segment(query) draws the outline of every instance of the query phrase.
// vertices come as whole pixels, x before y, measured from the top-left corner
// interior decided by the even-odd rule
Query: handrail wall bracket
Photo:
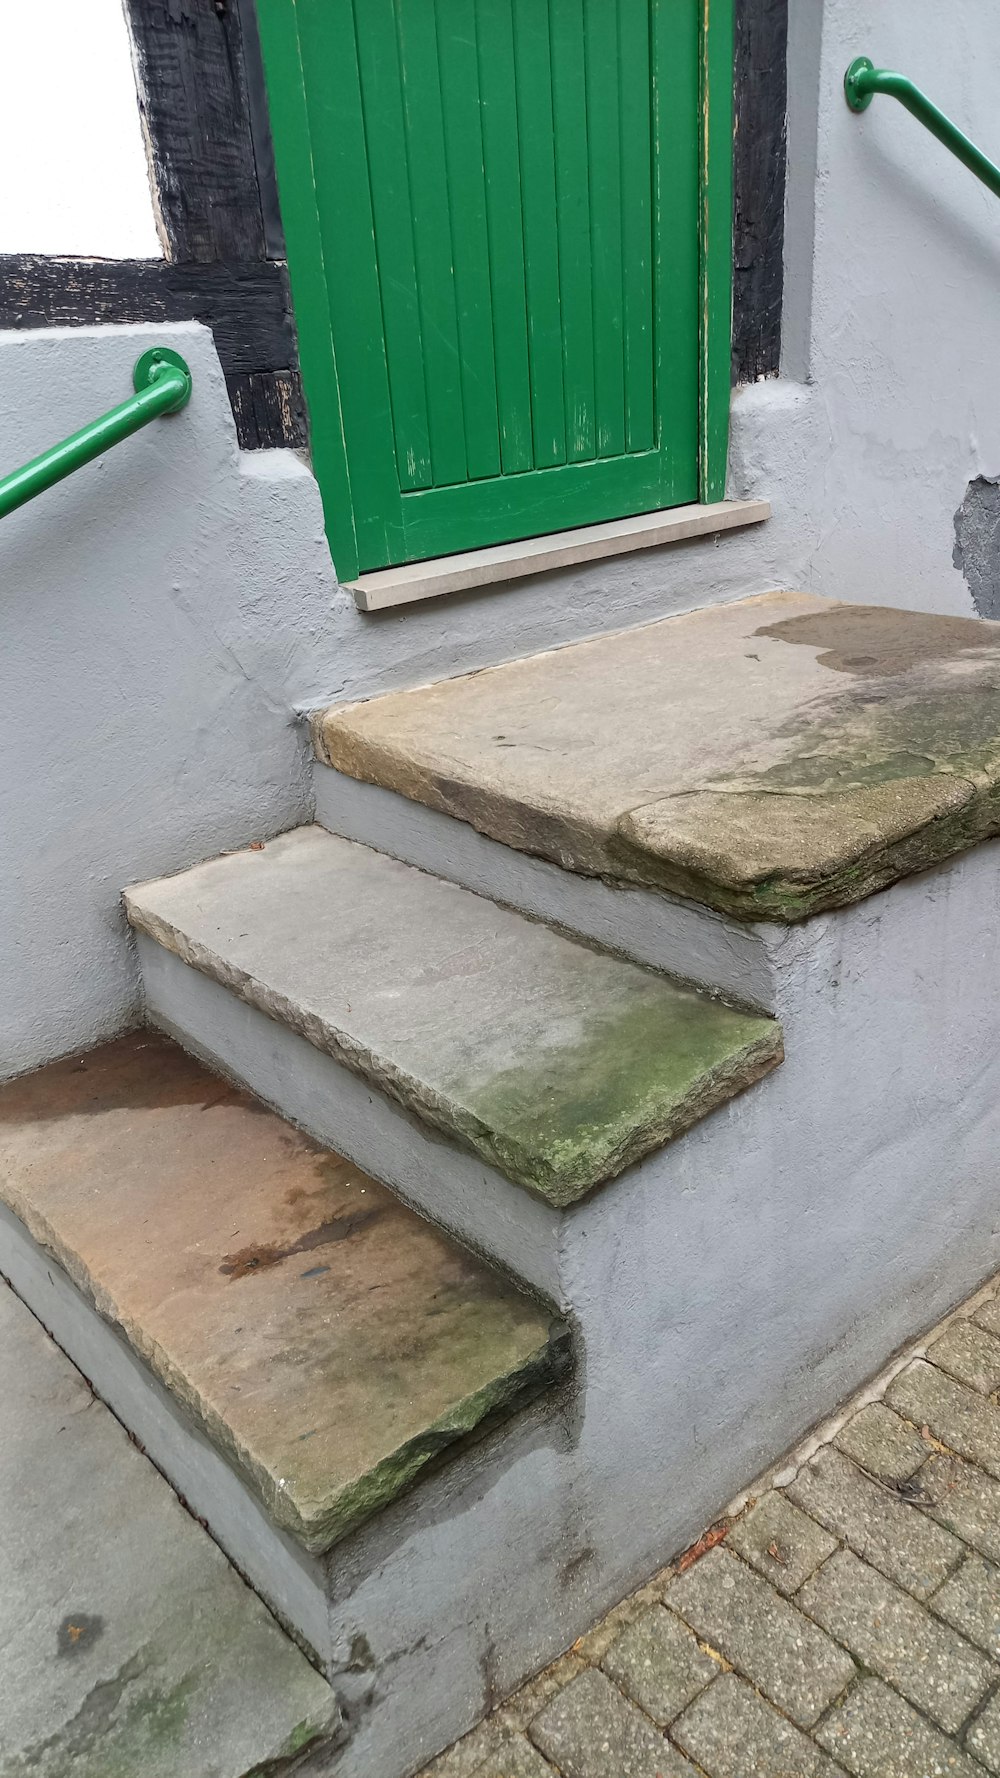
[[[844,87],[847,104],[854,113],[864,112],[877,94],[893,97],[995,194],[1000,197],[1000,169],[907,77],[890,70],[876,68],[868,57],[860,56],[851,62],[845,74]]]
[[[155,347],[142,354],[133,368],[133,396],[0,481],[0,519],[161,416],[178,412],[187,405],[192,393],[192,375],[182,355],[167,347]]]

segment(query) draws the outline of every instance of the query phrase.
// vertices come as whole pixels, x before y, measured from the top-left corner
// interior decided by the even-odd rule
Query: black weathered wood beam
[[[734,277],[732,375],[734,383],[751,382],[778,372],[780,363],[786,149],[786,63],[788,0],[736,0],[736,24],[734,176]]]

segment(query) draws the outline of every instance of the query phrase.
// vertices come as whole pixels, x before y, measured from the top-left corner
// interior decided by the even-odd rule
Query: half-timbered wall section
[[[305,427],[279,217],[275,193],[252,7],[233,0],[125,0],[163,255],[119,258],[9,251],[0,254],[0,327],[197,319],[211,325],[226,378],[240,442],[245,447],[304,444]],[[27,70],[32,80],[41,77],[37,66]],[[98,238],[93,253],[107,252]]]

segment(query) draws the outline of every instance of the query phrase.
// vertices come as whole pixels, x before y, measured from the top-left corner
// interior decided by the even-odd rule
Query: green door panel
[[[694,500],[711,485],[705,460],[708,391],[723,385],[706,361],[728,355],[729,176],[724,149],[730,134],[732,0],[257,0],[315,466],[340,576]],[[709,304],[705,273],[715,251],[715,287]],[[716,185],[705,154],[715,138]]]

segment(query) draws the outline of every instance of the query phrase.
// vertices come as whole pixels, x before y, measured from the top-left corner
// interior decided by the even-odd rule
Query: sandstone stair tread
[[[781,1028],[771,1019],[728,1006],[378,852],[311,827],[126,893],[131,923],[265,1013],[284,1022],[429,1123],[556,1206],[567,1205],[687,1127],[781,1061]]]
[[[111,1773],[156,1778],[239,1778],[274,1770],[309,1744],[338,1736],[341,1717],[332,1691],[225,1560],[224,1556],[22,1303],[0,1283],[0,1421],[5,1435],[0,1440],[0,1721],[4,1725],[0,1766],[6,1776],[31,1773],[33,1778],[110,1778]]]
[[[566,1371],[568,1352],[564,1324],[407,1208],[384,1187],[206,1069],[163,1035],[142,1031],[0,1086],[0,1197],[135,1349],[261,1500],[274,1522],[310,1550],[323,1551],[404,1491],[426,1465],[484,1423],[511,1414]]]
[[[678,893],[741,919],[795,920],[855,901],[1000,830],[1000,624],[775,592],[697,611],[420,688],[320,712],[313,723],[316,750],[323,763],[465,821],[495,840],[575,871]]]

